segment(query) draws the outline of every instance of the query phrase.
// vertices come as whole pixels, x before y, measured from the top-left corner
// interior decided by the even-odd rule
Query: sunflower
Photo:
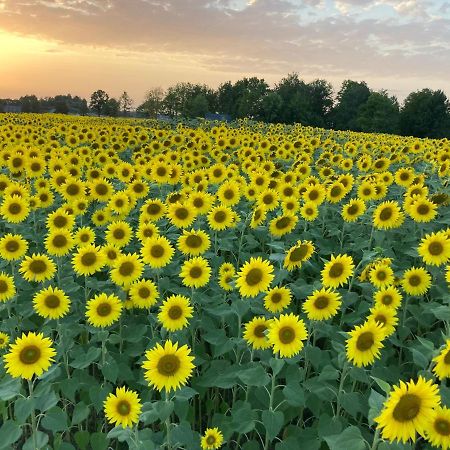
[[[121,314],[123,305],[120,299],[115,294],[108,295],[103,293],[98,295],[97,295],[92,299],[87,302],[85,316],[90,324],[96,327],[106,327],[112,324],[118,320]]]
[[[3,272],[0,272],[0,302],[5,302],[13,298],[16,293],[16,290],[14,281],[14,277],[7,274]]]
[[[188,287],[193,287],[198,288],[206,285],[209,281],[211,273],[211,269],[209,265],[207,260],[202,257],[194,257],[184,262],[181,269],[180,276],[184,285]]]
[[[384,404],[380,415],[374,419],[381,431],[382,438],[391,441],[401,441],[405,443],[410,439],[415,443],[416,437],[416,432],[422,435],[431,427],[440,402],[439,391],[439,387],[430,380],[426,381],[423,377],[419,376],[417,383],[412,380],[406,383],[400,380],[400,385],[394,387]]]
[[[436,363],[433,369],[434,374],[441,380],[450,377],[450,339],[447,339],[445,347],[441,351],[432,361]]]
[[[385,264],[377,264],[370,270],[369,275],[370,282],[377,288],[384,288],[389,286],[394,283],[394,274],[392,269],[389,265]]]
[[[258,317],[255,317],[249,322],[244,325],[244,332],[243,337],[248,344],[252,346],[253,349],[265,349],[271,347],[271,343],[269,341],[267,337],[267,333],[271,323],[271,318],[269,320],[262,316]]]
[[[0,332],[0,349],[6,348],[8,345],[9,341],[9,337],[6,333]]]
[[[373,214],[373,223],[376,228],[381,229],[388,229],[397,228],[399,224],[399,220],[401,215],[401,211],[399,206],[397,202],[393,201],[387,201],[378,205]]]
[[[280,357],[293,357],[301,351],[303,347],[303,341],[309,337],[304,323],[302,319],[292,313],[279,315],[279,318],[274,318],[271,322],[267,337],[273,349],[274,353],[279,353]]]
[[[330,287],[335,288],[344,285],[353,274],[354,264],[351,256],[345,255],[332,256],[330,261],[326,263],[321,273],[322,277],[322,282],[325,287]]]
[[[382,305],[393,309],[397,309],[400,305],[402,300],[402,296],[398,289],[392,286],[388,286],[390,287],[383,288],[379,290],[374,293],[375,306]]]
[[[33,307],[37,314],[44,318],[57,319],[62,317],[67,314],[70,308],[71,301],[64,291],[56,287],[54,288],[50,286],[36,293],[33,299]]]
[[[216,427],[214,428],[207,428],[204,434],[201,438],[201,450],[212,450],[219,449],[223,444],[223,435],[221,431]]]
[[[227,228],[232,227],[234,222],[235,214],[232,209],[226,206],[219,206],[212,208],[209,212],[207,216],[208,223],[211,229],[217,231],[221,231]]]
[[[273,313],[281,312],[284,309],[291,303],[292,295],[291,291],[285,287],[276,287],[267,291],[267,292],[264,298],[264,305],[267,310]]]
[[[238,184],[231,181],[225,181],[219,188],[216,194],[219,201],[224,205],[228,206],[232,206],[238,203],[240,199],[241,195],[240,190]]]
[[[251,219],[250,226],[253,229],[257,227],[262,224],[265,220],[267,216],[267,209],[263,206],[258,206],[253,210]]]
[[[193,363],[194,357],[190,355],[191,350],[186,344],[178,348],[178,343],[173,343],[168,339],[162,347],[159,343],[151,349],[146,351],[145,356],[145,360],[142,365],[145,371],[144,376],[148,383],[159,391],[165,389],[166,393],[177,389],[186,384],[188,379],[192,376],[192,372],[195,367]]]
[[[364,214],[366,207],[364,201],[359,199],[352,199],[342,207],[342,216],[345,222],[356,222],[357,218]]]
[[[443,450],[448,450],[450,447],[450,409],[445,407],[437,407],[433,419],[432,423],[424,429],[426,440],[434,446],[439,448]]]
[[[129,289],[129,296],[134,306],[138,308],[149,308],[156,303],[159,296],[158,289],[154,282],[150,280],[138,280],[131,285]]]
[[[239,289],[241,297],[254,297],[261,292],[267,291],[274,277],[273,273],[274,269],[272,265],[269,261],[264,260],[260,257],[255,258],[251,257],[241,268],[238,274],[238,277],[236,281],[236,285]]]
[[[426,264],[439,266],[445,264],[450,258],[450,240],[445,233],[439,232],[435,233],[427,234],[421,241],[421,243],[418,248],[418,252],[421,257]]]
[[[137,393],[124,387],[118,388],[117,386],[115,394],[110,393],[104,402],[104,409],[105,415],[109,423],[122,426],[122,428],[130,427],[139,422],[139,418],[142,406],[139,397]]]
[[[22,258],[25,254],[28,248],[28,243],[21,235],[8,233],[0,239],[0,257],[5,260],[10,261],[18,260]]]
[[[195,210],[188,205],[183,204],[179,202],[177,202],[169,205],[167,215],[174,226],[181,228],[185,228],[191,226],[195,219],[197,214]]]
[[[34,281],[39,282],[51,279],[56,271],[56,267],[54,263],[47,255],[43,254],[33,254],[30,258],[30,256],[25,257],[20,266],[19,271],[22,275],[27,281]]]
[[[78,247],[94,244],[96,236],[94,231],[91,227],[87,226],[85,226],[77,229],[74,235],[75,242]]]
[[[269,227],[269,231],[273,236],[280,237],[293,231],[298,221],[298,216],[289,214],[287,215],[283,215],[275,218],[271,220]]]
[[[263,206],[267,211],[270,211],[275,210],[279,203],[279,197],[278,193],[274,189],[268,188],[267,188],[260,193],[258,197],[258,204],[259,206]]]
[[[231,263],[224,263],[220,266],[219,271],[219,285],[222,289],[226,291],[230,291],[234,289],[234,287],[231,283],[235,277],[236,271],[234,267]]]
[[[436,217],[437,213],[437,205],[427,198],[423,198],[419,197],[413,201],[407,210],[408,213],[415,222],[419,222],[423,223],[432,221]]]
[[[155,222],[165,215],[167,209],[165,203],[158,199],[151,199],[144,204],[141,209],[141,213],[152,222]]]
[[[300,214],[302,218],[308,221],[313,221],[318,217],[319,213],[318,205],[314,202],[308,201],[303,204],[300,209]]]
[[[381,326],[384,333],[385,337],[392,335],[398,322],[397,313],[396,309],[383,305],[374,305],[376,306],[370,309],[370,314],[367,319],[369,321],[373,320],[377,324]]]
[[[48,254],[55,256],[61,256],[65,255],[69,253],[74,244],[73,238],[69,230],[65,229],[58,230],[54,230],[50,231],[45,240],[45,246]]]
[[[381,325],[373,321],[367,321],[362,325],[357,325],[353,330],[349,332],[349,337],[346,342],[346,351],[348,360],[352,362],[355,366],[360,367],[366,366],[373,363],[380,355],[380,349],[384,347],[382,342],[385,336]]]
[[[209,237],[207,233],[202,230],[195,230],[193,229],[190,231],[183,230],[183,234],[179,237],[177,243],[179,249],[182,253],[194,256],[200,255],[209,249],[211,242]]]
[[[137,280],[141,275],[143,271],[144,266],[138,255],[134,253],[130,254],[131,253],[118,256],[112,269],[110,273],[110,277],[112,281],[118,285],[123,286],[128,285]]]
[[[313,243],[309,241],[298,241],[294,246],[289,249],[285,257],[283,266],[289,271],[292,271],[295,267],[300,267],[302,263],[310,259],[315,249]]]
[[[117,247],[121,248],[125,246],[130,242],[133,232],[131,226],[127,222],[121,221],[115,221],[108,225],[105,235],[106,240],[108,244],[112,244]]]
[[[104,266],[106,262],[106,258],[101,248],[93,245],[85,245],[87,246],[80,247],[77,252],[73,255],[72,259],[72,263],[75,273],[79,275],[91,275],[100,270]]]
[[[326,195],[326,189],[320,184],[308,186],[302,195],[305,202],[305,204],[313,204],[318,206],[324,202]]]
[[[188,298],[181,295],[172,295],[165,300],[161,306],[158,316],[158,320],[162,323],[163,327],[172,332],[179,330],[187,326],[189,317],[190,319],[193,315],[193,309]]]
[[[57,210],[47,216],[47,226],[50,230],[55,229],[72,229],[74,225],[75,221],[75,217],[62,210]]]
[[[431,277],[429,273],[423,268],[417,268],[413,267],[405,271],[401,282],[404,290],[408,295],[418,296],[422,295],[427,292],[427,291],[431,285]]]
[[[174,253],[174,250],[169,241],[166,237],[162,236],[155,236],[157,237],[150,238],[145,241],[141,249],[141,254],[144,261],[153,268],[160,268],[165,266],[170,263]]]
[[[302,306],[303,311],[306,313],[309,320],[326,320],[336,315],[342,303],[340,294],[330,289],[323,289],[316,290],[310,295],[306,299]]]
[[[47,371],[54,360],[56,352],[52,346],[52,341],[48,338],[44,338],[42,333],[37,334],[33,332],[29,332],[28,334],[22,333],[22,336],[17,338],[14,343],[10,345],[10,352],[4,355],[4,359],[6,371],[14,378],[20,377],[31,380],[34,375],[40,376]]]
[[[347,191],[342,183],[338,181],[334,182],[328,186],[328,188],[326,192],[327,200],[331,203],[337,203],[343,199],[346,195]]]
[[[0,207],[0,214],[2,215],[3,219],[10,223],[19,223],[24,221],[28,217],[30,210],[29,203],[27,199],[23,197],[19,197],[18,195],[13,195],[5,197]]]
[[[100,250],[103,254],[105,258],[105,264],[109,266],[110,267],[114,267],[118,258],[122,255],[121,250],[113,245],[109,245],[107,244],[100,248]]]
[[[135,234],[138,239],[143,243],[146,239],[159,236],[159,230],[157,226],[155,224],[151,223],[147,223],[141,222],[139,225],[137,230]]]
[[[376,195],[376,192],[374,186],[368,181],[364,181],[358,186],[357,193],[358,198],[363,201],[368,201],[373,200]]]
[[[189,194],[189,197],[186,203],[188,205],[195,210],[198,215],[207,214],[211,208],[213,204],[215,199],[213,195],[205,192],[194,192]]]

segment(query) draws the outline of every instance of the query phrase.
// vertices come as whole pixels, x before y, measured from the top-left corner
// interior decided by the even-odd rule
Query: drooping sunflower
[[[267,319],[262,316],[260,317],[255,317],[249,322],[244,325],[244,332],[243,337],[248,344],[252,346],[253,349],[265,349],[270,347],[271,345],[267,337],[267,333],[271,323],[271,319]]]
[[[436,363],[433,369],[434,374],[441,380],[450,377],[450,339],[447,339],[445,347],[441,350],[439,354],[432,361]]]
[[[65,229],[61,229],[57,230],[51,230],[47,236],[45,242],[45,246],[48,254],[55,256],[61,256],[65,255],[69,253],[74,244],[73,238],[69,230]]]
[[[129,296],[132,302],[134,307],[141,308],[149,308],[156,303],[159,296],[158,290],[156,285],[153,281],[149,280],[138,280],[131,285],[129,291]]]
[[[10,352],[4,355],[4,359],[6,371],[14,378],[21,377],[30,380],[35,375],[39,376],[48,370],[54,359],[56,352],[52,346],[52,342],[49,338],[45,338],[42,333],[37,334],[33,332],[29,332],[28,334],[22,333],[22,336],[17,338],[14,343],[10,345]]]
[[[177,331],[187,326],[189,317],[190,319],[193,315],[193,309],[188,298],[181,295],[172,295],[165,300],[161,306],[158,316],[158,320],[162,323],[163,327],[170,331]]]
[[[439,232],[435,233],[427,234],[421,241],[421,243],[418,248],[418,252],[421,257],[426,264],[439,266],[445,264],[450,258],[450,240],[445,233]]]
[[[33,309],[42,317],[52,319],[57,319],[66,315],[70,308],[71,301],[64,291],[56,287],[49,286],[36,293],[33,299]]]
[[[284,260],[283,266],[289,271],[291,271],[297,267],[300,267],[302,263],[310,259],[315,249],[313,243],[309,241],[298,241],[294,246],[289,249]]]
[[[16,293],[16,290],[14,281],[14,277],[2,272],[0,272],[0,302],[5,302],[13,298]]]
[[[332,255],[331,260],[326,263],[321,273],[322,277],[322,284],[326,287],[330,287],[335,288],[344,285],[353,274],[354,264],[351,256],[345,254],[340,256],[340,254],[336,256]]]
[[[169,241],[166,237],[162,236],[156,236],[156,237],[147,239],[143,244],[141,250],[141,254],[144,261],[146,263],[153,268],[160,268],[165,266],[170,263],[174,253],[174,250]]]
[[[172,223],[174,225],[179,228],[185,228],[191,226],[194,221],[196,217],[196,210],[188,205],[183,204],[179,202],[169,205],[167,215]]]
[[[364,214],[366,207],[364,201],[359,199],[352,199],[342,207],[342,216],[345,222],[355,222],[360,216]]]
[[[193,229],[190,231],[183,230],[183,234],[179,237],[177,243],[179,249],[182,253],[194,256],[200,255],[209,249],[211,242],[209,237],[207,233],[202,230],[195,230]]]
[[[241,267],[236,281],[236,285],[239,289],[241,297],[254,297],[260,293],[267,291],[274,277],[273,273],[274,269],[272,265],[269,261],[264,260],[260,257],[256,258],[252,257]]]
[[[9,342],[9,337],[6,333],[2,332],[0,332],[0,349],[3,349],[7,347]]]
[[[374,293],[374,297],[375,305],[383,305],[393,309],[397,309],[400,305],[402,300],[402,296],[398,289],[394,286],[390,286],[379,290]]]
[[[85,314],[88,322],[95,327],[106,327],[112,324],[118,320],[121,314],[123,306],[121,300],[113,294],[109,295],[103,293],[96,296],[87,302]]]
[[[303,341],[308,338],[306,327],[302,319],[292,313],[288,314],[283,314],[272,320],[268,333],[268,339],[272,347],[274,353],[279,353],[280,357],[293,357],[301,351],[304,345]]]
[[[279,237],[292,232],[296,225],[298,221],[298,216],[290,214],[284,215],[272,219],[269,226],[269,230],[272,235]]]
[[[264,307],[269,311],[273,313],[279,312],[286,308],[291,302],[292,298],[292,293],[288,288],[284,287],[274,287],[266,292],[264,299]]]
[[[404,272],[403,277],[401,282],[404,290],[408,295],[418,296],[422,295],[427,292],[431,285],[431,277],[429,273],[423,268],[418,268],[412,267]]]
[[[309,320],[326,320],[336,315],[342,303],[340,294],[329,288],[327,289],[323,288],[319,290],[316,290],[310,295],[306,299],[302,306],[303,311],[306,313]]]
[[[117,247],[121,248],[125,246],[130,242],[133,232],[131,226],[127,222],[123,221],[115,221],[108,225],[105,237],[108,244],[112,244]]]
[[[45,254],[34,254],[30,257],[31,256],[26,256],[22,262],[20,266],[19,271],[22,275],[27,281],[34,281],[39,282],[51,279],[55,275],[56,267],[53,261]]]
[[[369,278],[371,283],[377,288],[384,288],[389,286],[394,283],[394,273],[392,269],[389,265],[385,264],[377,264],[369,271]]]
[[[104,409],[105,415],[109,423],[122,426],[122,428],[130,427],[139,422],[139,418],[142,406],[138,394],[134,391],[121,386],[121,388],[117,387],[115,394],[110,393],[104,402]]]
[[[193,370],[195,367],[193,363],[194,357],[190,355],[191,350],[186,344],[178,348],[178,342],[174,343],[168,339],[162,347],[159,343],[151,349],[146,351],[145,356],[145,360],[142,365],[145,371],[144,376],[150,385],[160,391],[164,390],[168,392],[175,390],[186,384],[188,380],[192,375]]]
[[[410,439],[415,442],[417,433],[424,436],[425,430],[428,430],[431,426],[440,402],[439,387],[430,380],[426,380],[420,375],[416,384],[412,379],[406,383],[400,380],[400,385],[394,387],[384,404],[380,415],[374,419],[381,431],[382,438],[391,441],[401,441],[405,443]]]
[[[381,325],[373,321],[366,321],[364,324],[355,326],[353,330],[349,332],[349,337],[346,342],[346,351],[348,360],[358,367],[366,366],[373,363],[380,355],[380,351],[384,346],[382,342],[385,336]]]
[[[395,332],[395,328],[398,322],[397,312],[394,308],[383,305],[376,305],[370,309],[370,314],[367,319],[369,321],[373,320],[382,327],[385,337],[387,337],[391,335]]]
[[[376,228],[381,229],[387,229],[398,228],[399,220],[401,216],[401,211],[399,206],[397,202],[393,201],[385,201],[377,206],[373,214],[373,223]]]
[[[436,408],[432,423],[427,427],[425,429],[425,436],[426,440],[434,446],[439,448],[443,450],[448,450],[450,447],[450,409],[445,407]]]
[[[182,266],[180,273],[180,277],[182,278],[182,282],[185,286],[198,288],[206,285],[209,281],[211,273],[211,269],[206,259],[200,256],[198,257],[194,257],[190,259],[185,261]]]
[[[27,198],[16,195],[12,195],[4,198],[2,203],[0,207],[0,213],[4,220],[10,223],[19,223],[24,221],[28,216],[30,212],[29,202]]]
[[[415,222],[425,223],[432,221],[436,217],[437,213],[437,205],[430,200],[424,197],[420,197],[414,200],[407,210],[408,213]]]
[[[106,262],[106,258],[101,248],[93,245],[85,245],[87,246],[80,247],[74,255],[72,259],[72,264],[75,272],[79,275],[91,275],[100,270],[104,266]]]
[[[120,286],[125,286],[129,285],[138,279],[141,275],[144,269],[144,265],[139,257],[136,253],[131,253],[118,256],[112,269],[110,273],[110,277],[113,282]]]
[[[211,229],[217,231],[221,231],[227,228],[232,227],[234,223],[235,215],[234,211],[230,208],[226,206],[217,206],[212,208],[209,212],[207,216],[208,223]]]
[[[18,260],[22,258],[25,254],[28,248],[28,243],[21,235],[8,233],[0,239],[0,257],[5,260],[10,261]]]
[[[214,450],[218,449],[222,446],[224,441],[222,432],[216,427],[214,428],[207,428],[204,434],[201,438],[201,446],[202,450]]]

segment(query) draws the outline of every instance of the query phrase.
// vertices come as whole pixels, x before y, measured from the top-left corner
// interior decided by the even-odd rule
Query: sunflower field
[[[106,450],[111,449],[373,450],[450,449],[450,186],[450,142],[257,123],[245,120],[228,124],[207,121],[183,123],[50,115],[2,114],[0,126],[0,449]]]

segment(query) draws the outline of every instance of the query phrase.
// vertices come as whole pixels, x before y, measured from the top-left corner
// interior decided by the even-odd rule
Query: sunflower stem
[[[370,448],[370,450],[376,450],[380,441],[380,430],[378,427],[375,432],[372,444]]]
[[[38,449],[37,442],[37,425],[35,411],[34,406],[32,403],[31,410],[31,423],[32,433],[33,449],[37,450]],[[33,399],[33,383],[31,379],[28,379],[29,397],[32,401]]]
[[[273,411],[274,391],[275,393],[276,383],[276,377],[274,373],[272,373],[271,388],[269,400],[269,411]],[[266,433],[264,446],[264,450],[268,450],[270,442],[271,441],[266,431]]]
[[[343,366],[341,373],[339,388],[337,394],[337,399],[336,412],[335,417],[338,418],[340,414],[341,408],[341,395],[344,391],[344,385],[346,377],[348,373],[349,364],[347,360],[346,360]]]
[[[167,417],[165,421],[166,431],[166,444],[167,450],[172,450],[171,439],[171,425],[170,414],[169,417]],[[169,395],[166,389],[165,394],[165,401],[167,405],[169,402]]]

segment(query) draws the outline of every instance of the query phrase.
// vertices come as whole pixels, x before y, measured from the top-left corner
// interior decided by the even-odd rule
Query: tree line
[[[110,97],[103,89],[93,92],[89,101],[68,95],[38,100],[35,96],[26,96],[14,101],[0,100],[0,107],[16,102],[22,104],[22,112],[49,112],[114,116],[136,115],[153,118],[164,116],[172,118],[221,117],[231,120],[244,117],[267,122],[292,124],[297,122],[308,126],[367,132],[392,133],[411,136],[437,138],[450,137],[450,101],[442,90],[424,89],[410,93],[402,104],[385,90],[374,91],[363,81],[345,80],[336,95],[330,83],[322,79],[307,82],[301,79],[297,73],[292,73],[281,79],[272,89],[265,80],[257,77],[243,78],[233,83],[228,81],[213,89],[205,84],[179,83],[164,90],[159,87],[148,90],[142,103],[133,109],[133,101],[126,91],[117,99]]]

